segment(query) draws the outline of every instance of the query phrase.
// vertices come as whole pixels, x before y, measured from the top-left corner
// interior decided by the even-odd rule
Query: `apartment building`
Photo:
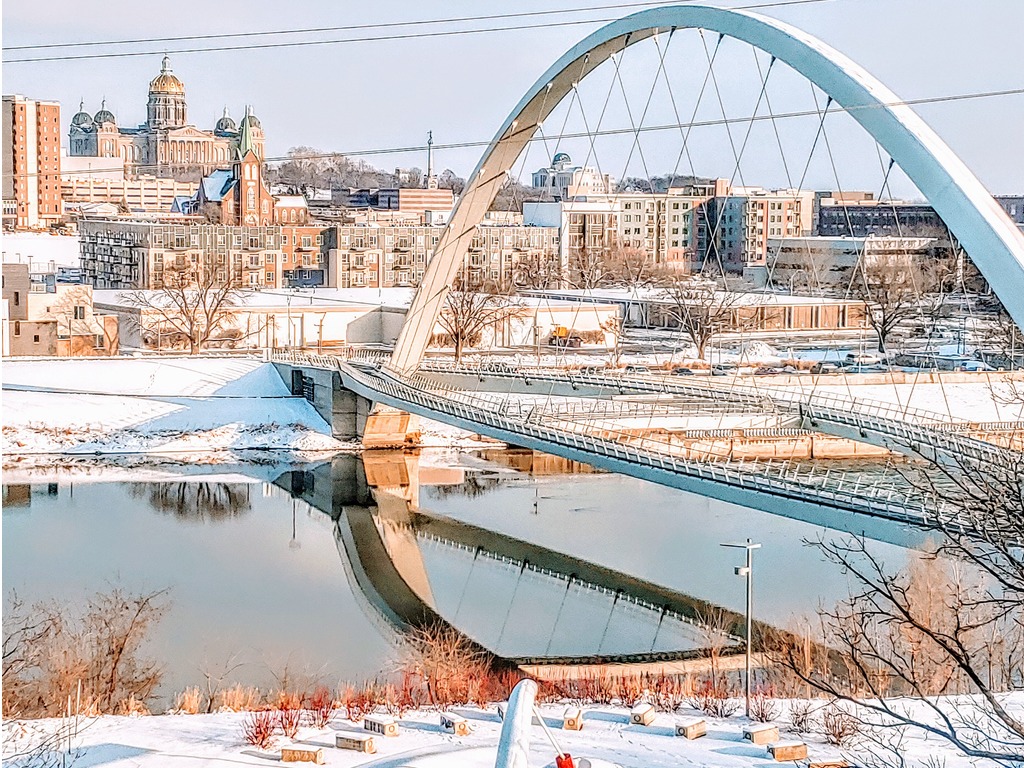
[[[818,236],[770,239],[768,243],[770,272],[773,285],[778,289],[848,291],[853,281],[860,278],[855,272],[858,265],[884,259],[908,260],[921,259],[936,259],[943,249],[945,241],[939,238],[880,236],[873,235],[866,237],[822,237]]]
[[[60,220],[62,213],[60,175],[61,171],[60,106],[58,102],[33,100],[20,95],[3,96],[2,131],[3,141],[2,162],[4,213],[5,225],[14,228],[27,229],[51,226]]]
[[[118,351],[118,325],[116,316],[94,312],[92,288],[90,286],[33,280],[27,264],[5,263],[2,269],[2,297],[7,310],[4,326],[4,347],[6,354],[14,356],[93,356],[116,355]]]
[[[946,226],[931,205],[893,200],[876,200],[872,193],[840,193],[829,192],[818,194],[814,234],[825,237],[849,237],[860,238],[872,236],[901,237],[948,237]]]
[[[421,279],[427,264],[433,256],[443,227],[406,224],[380,224],[373,226],[352,224],[332,226],[325,233],[329,267],[328,286],[341,288],[358,287],[383,288],[416,286]],[[469,245],[462,274],[464,284],[473,289],[512,284],[517,263],[526,258],[537,258],[559,251],[558,229],[517,225],[490,224],[485,221],[477,229]]]

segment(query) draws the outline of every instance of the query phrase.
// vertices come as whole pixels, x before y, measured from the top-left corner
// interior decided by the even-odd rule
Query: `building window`
[[[35,343],[39,343],[40,341],[40,336],[37,334],[33,336],[33,342]]]
[[[13,300],[14,306],[20,306],[20,292],[18,291],[14,291],[13,296]]]
[[[21,326],[20,321],[15,321],[14,324],[14,336],[20,336],[21,334]]]
[[[76,320],[85,320],[85,307],[82,305],[76,305],[73,309],[73,318]]]

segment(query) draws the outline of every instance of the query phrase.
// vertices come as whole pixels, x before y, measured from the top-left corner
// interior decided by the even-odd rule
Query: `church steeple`
[[[238,159],[240,160],[244,158],[249,151],[256,153],[255,143],[252,135],[251,126],[252,121],[249,119],[252,115],[252,110],[251,105],[246,105],[245,116],[241,122],[238,145]]]

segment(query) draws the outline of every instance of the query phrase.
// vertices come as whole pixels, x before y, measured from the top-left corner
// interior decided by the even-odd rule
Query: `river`
[[[57,598],[78,602],[114,585],[135,591],[169,588],[169,609],[145,649],[166,668],[156,709],[166,705],[175,690],[208,680],[272,687],[281,679],[337,684],[385,675],[398,665],[402,629],[426,621],[444,621],[500,656],[522,662],[641,661],[688,658],[714,640],[699,620],[719,610],[733,622],[744,610],[744,580],[734,575],[743,553],[719,545],[749,538],[762,545],[754,554],[755,618],[786,629],[848,594],[846,578],[806,542],[862,531],[893,568],[905,563],[908,549],[922,543],[916,533],[894,523],[826,511],[813,519],[797,519],[756,511],[521,450],[433,451],[345,455],[303,466],[274,460],[207,468],[164,461],[156,474],[137,459],[111,468],[5,475],[3,519],[3,584],[30,602]],[[718,639],[726,645],[739,643],[735,634]]]

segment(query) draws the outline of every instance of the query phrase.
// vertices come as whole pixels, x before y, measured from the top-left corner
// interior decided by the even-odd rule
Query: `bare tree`
[[[451,189],[456,196],[461,195],[465,187],[466,183],[464,179],[456,174],[450,169],[445,169],[441,174],[438,180],[438,187]]]
[[[922,259],[900,254],[881,254],[869,259],[864,259],[858,267],[851,288],[852,294],[868,304],[868,319],[876,335],[880,352],[885,352],[887,343],[894,330],[904,322],[919,315],[932,316],[941,306],[941,301],[936,299],[935,293],[946,286],[953,277],[949,260]]]
[[[161,679],[161,670],[156,662],[143,658],[140,652],[150,628],[166,611],[166,589],[137,595],[116,588],[108,592],[95,594],[87,603],[79,616],[70,604],[53,602],[25,606],[12,593],[5,609],[4,633],[3,704],[5,717],[52,717],[66,713],[68,696],[74,696],[76,713],[108,713],[140,706],[149,699]]]
[[[609,277],[609,281],[613,285],[632,289],[650,287],[662,282],[664,278],[663,271],[656,264],[648,252],[635,247],[616,244],[608,250],[605,260],[605,264]]]
[[[140,290],[127,292],[123,297],[125,305],[138,309],[140,329],[145,332],[154,326],[158,335],[178,336],[187,343],[190,354],[199,353],[216,334],[227,326],[244,292],[239,286],[240,272],[235,265],[213,264],[210,255],[206,254],[205,261],[193,263],[186,262],[181,265],[165,264],[162,287],[150,291]]]
[[[437,321],[444,330],[448,341],[454,346],[456,364],[460,362],[466,346],[473,346],[480,343],[484,331],[489,327],[495,327],[519,314],[522,310],[519,304],[512,298],[507,295],[474,291],[462,290],[458,285],[447,293]]]
[[[568,258],[568,273],[566,277],[568,283],[572,288],[580,290],[593,290],[599,288],[609,287],[615,284],[615,274],[607,257],[607,249],[584,246],[571,248]]]
[[[753,326],[756,321],[756,308],[743,307],[746,294],[720,289],[715,282],[684,274],[668,274],[663,279],[659,293],[665,304],[667,312],[672,320],[696,347],[698,357],[703,360],[708,345],[715,335],[725,330],[743,330]]]
[[[988,454],[984,461],[943,462],[908,470],[907,477],[934,500],[937,511],[929,524],[938,542],[902,572],[890,569],[862,538],[817,542],[822,552],[848,575],[852,585],[852,596],[833,610],[822,612],[827,641],[842,660],[843,674],[836,674],[836,666],[822,666],[810,671],[787,654],[783,661],[801,678],[831,698],[848,704],[875,743],[895,753],[899,741],[883,736],[914,731],[945,740],[967,756],[1009,766],[1024,761],[1024,721],[1019,710],[1008,706],[1003,693],[1020,687],[1024,674],[1024,519],[1024,454],[1007,451]],[[907,706],[907,697],[915,700],[917,707]],[[950,694],[972,694],[971,699]]]
[[[540,289],[561,288],[566,279],[559,254],[551,251],[544,252],[532,252],[524,254],[516,261],[513,270],[512,284],[518,289]]]
[[[220,204],[212,202],[207,202],[200,207],[199,214],[207,223],[214,224],[221,224],[222,213]]]

